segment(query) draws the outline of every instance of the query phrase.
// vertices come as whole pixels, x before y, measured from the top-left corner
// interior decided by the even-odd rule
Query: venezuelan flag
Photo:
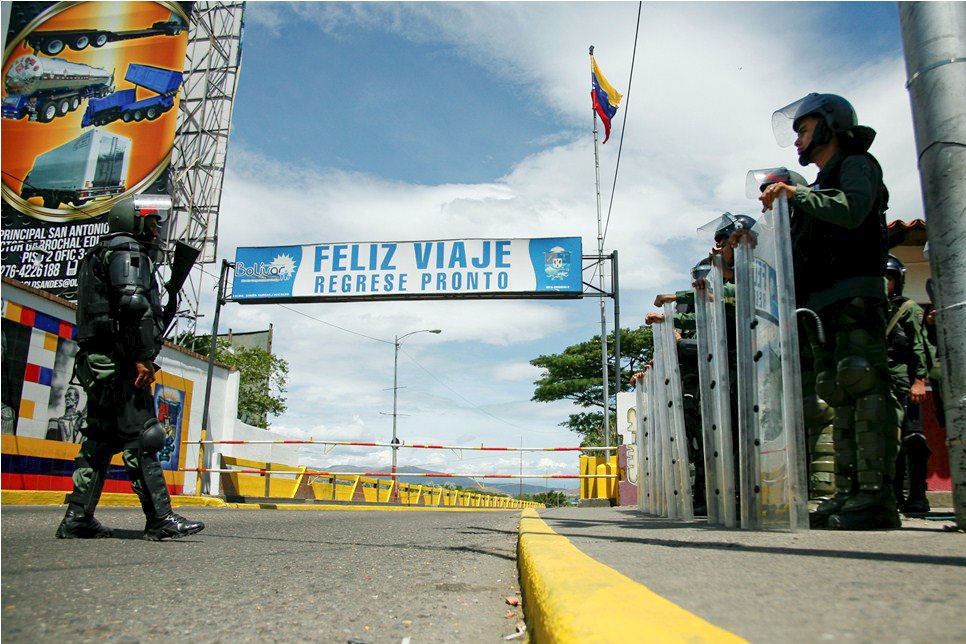
[[[610,138],[611,120],[616,113],[622,97],[603,75],[592,55],[592,78],[593,86],[592,95],[593,107],[603,123],[605,130],[604,144]]]

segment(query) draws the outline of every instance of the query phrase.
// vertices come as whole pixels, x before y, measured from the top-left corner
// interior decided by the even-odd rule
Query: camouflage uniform
[[[888,197],[878,162],[866,152],[845,155],[839,150],[825,164],[812,187],[798,187],[793,199],[792,232],[798,302],[819,313],[828,339],[825,346],[815,346],[815,392],[834,409],[835,496],[819,505],[813,516],[813,525],[843,528],[899,527],[892,485],[897,447],[895,432],[898,422],[886,352],[885,235],[885,213]]]
[[[929,376],[928,365],[936,363],[923,328],[923,310],[919,305],[905,297],[898,295],[889,298],[888,358],[892,377],[893,392],[898,404],[901,442],[897,460],[894,487],[897,501],[904,510],[911,512],[923,512],[929,509],[926,493],[927,462],[931,452],[923,431],[919,404],[910,402],[910,388],[913,382],[919,380],[925,382]],[[909,478],[909,495],[907,500],[904,494],[904,480],[907,473]]]

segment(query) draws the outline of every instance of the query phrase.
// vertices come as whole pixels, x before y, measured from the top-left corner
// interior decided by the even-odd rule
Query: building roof
[[[909,222],[905,222],[901,220],[895,220],[887,224],[888,242],[890,248],[897,246],[924,246],[927,240],[927,223],[922,219],[915,219]]]

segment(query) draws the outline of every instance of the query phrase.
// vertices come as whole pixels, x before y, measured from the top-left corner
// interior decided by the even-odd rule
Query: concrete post
[[[914,122],[924,207],[928,224],[931,269],[936,283],[942,381],[956,522],[960,529],[966,529],[966,427],[966,2],[899,2],[899,11],[910,98]]]

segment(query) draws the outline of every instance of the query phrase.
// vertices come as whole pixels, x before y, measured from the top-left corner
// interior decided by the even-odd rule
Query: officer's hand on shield
[[[633,374],[630,378],[630,383],[632,386],[636,386],[637,381],[642,379],[645,377],[645,373],[642,370]]]
[[[664,315],[659,313],[649,313],[645,315],[645,324],[650,325],[656,322],[663,322],[664,319]]]
[[[666,303],[676,302],[676,294],[658,294],[655,299],[654,305],[658,307],[662,307]]]
[[[135,362],[135,367],[137,372],[134,384],[138,389],[145,388],[155,381],[155,372],[153,364],[150,360],[143,360]]]
[[[762,191],[758,199],[763,204],[762,213],[766,212],[772,208],[774,202],[780,195],[784,194],[789,201],[793,198],[797,190],[797,186],[777,182],[769,185]]]

